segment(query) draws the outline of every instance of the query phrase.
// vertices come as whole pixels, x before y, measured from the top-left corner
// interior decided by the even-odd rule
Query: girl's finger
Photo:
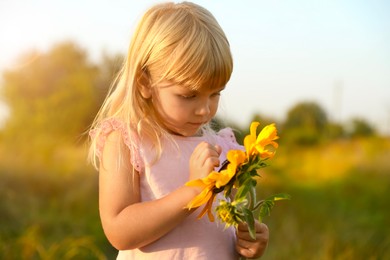
[[[236,244],[236,250],[240,255],[245,257],[246,258],[253,258],[255,257],[255,253],[253,249],[243,246]]]
[[[263,223],[256,221],[255,225],[256,233],[256,239],[253,239],[250,235],[248,227],[246,223],[241,223],[238,225],[237,232],[237,237],[244,240],[248,241],[252,241],[268,239],[269,233],[267,225]]]

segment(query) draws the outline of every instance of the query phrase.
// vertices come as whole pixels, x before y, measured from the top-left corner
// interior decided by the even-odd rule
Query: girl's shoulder
[[[94,140],[96,155],[101,159],[103,152],[104,146],[106,142],[107,137],[113,132],[117,132],[121,135],[121,139],[125,145],[130,151],[132,160],[133,167],[139,171],[143,167],[142,162],[140,158],[139,151],[139,138],[135,131],[132,131],[122,120],[115,118],[110,118],[102,121],[94,128],[89,132],[90,135],[93,141]]]

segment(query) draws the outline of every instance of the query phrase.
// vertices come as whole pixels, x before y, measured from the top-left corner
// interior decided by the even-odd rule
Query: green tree
[[[339,139],[344,138],[346,134],[343,125],[338,123],[333,122],[329,122],[327,128],[327,137],[331,140]]]
[[[368,122],[363,119],[357,118],[353,118],[350,124],[350,136],[353,137],[366,137],[375,135],[375,130]]]
[[[7,150],[20,159],[28,159],[31,163],[48,165],[60,145],[66,143],[76,143],[91,121],[94,116],[99,98],[96,89],[98,82],[99,68],[90,62],[85,51],[72,43],[68,42],[56,45],[46,53],[33,53],[34,59],[23,67],[15,70],[3,72],[2,92],[3,98],[10,110],[10,116],[6,122],[3,131],[3,146],[7,146]]]
[[[303,102],[298,104],[291,108],[288,112],[286,121],[284,123],[282,131],[284,138],[289,142],[304,145],[309,145],[318,143],[325,135],[328,123],[327,116],[324,110],[317,104],[313,102]]]
[[[18,70],[5,72],[3,87],[4,98],[11,111],[11,116],[6,124],[6,131],[8,134],[25,132],[29,137],[41,134],[59,137],[73,137],[80,133],[84,128],[90,117],[91,109],[94,105],[96,96],[94,91],[96,83],[98,68],[87,60],[87,56],[85,52],[72,43],[64,43],[53,47],[48,53],[39,54],[36,59],[26,66]]]

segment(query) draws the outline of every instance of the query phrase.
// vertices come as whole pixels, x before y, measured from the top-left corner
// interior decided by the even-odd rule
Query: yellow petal
[[[260,124],[261,123],[255,121],[251,123],[250,128],[250,135],[255,137],[256,135],[257,128]]]
[[[191,187],[196,186],[202,187],[206,186],[206,185],[202,179],[197,179],[195,180],[189,181],[184,185],[187,186],[193,186]]]
[[[257,127],[258,127],[260,123],[255,121],[251,123],[250,130],[250,134],[245,137],[244,140],[244,146],[248,157],[252,155],[255,151],[254,146],[256,142],[256,137]]]
[[[244,139],[244,145],[247,155],[249,156],[251,155],[253,151],[253,147],[256,140],[255,137],[251,136],[252,135],[247,135]]]
[[[212,213],[212,204],[213,200],[209,200],[211,201],[211,205],[208,209],[207,211],[209,220],[211,221],[209,222],[214,222],[214,217]]]
[[[200,206],[205,203],[212,197],[213,193],[211,189],[207,187],[198,195],[188,203],[186,207],[189,209],[196,208]]]
[[[259,154],[260,158],[264,159],[268,158],[272,158],[274,156],[275,152],[271,152],[267,150],[263,150],[265,151],[259,152]]]
[[[230,163],[231,164],[235,164],[235,166],[239,166],[240,164],[244,163],[246,159],[246,155],[244,151],[238,150],[230,150],[227,154],[227,158]]]
[[[277,131],[274,123],[271,124],[266,126],[262,129],[257,138],[256,143],[259,143],[264,142],[268,143],[279,138],[277,135]]]
[[[217,181],[216,179],[215,186],[217,188],[219,188],[226,185],[234,175],[234,172],[232,176],[231,172],[227,169],[224,169],[226,170],[222,170],[219,174],[219,177]]]
[[[277,143],[273,141],[269,143],[271,144],[270,145],[274,146],[274,148],[278,148],[278,143]]]
[[[273,156],[275,152],[266,147],[270,145],[277,149],[278,145],[274,140],[276,140],[280,137],[277,136],[277,131],[274,123],[271,124],[266,126],[262,129],[257,138],[254,148],[260,156],[262,158],[269,158]]]
[[[207,212],[209,220],[212,222],[214,222],[214,217],[212,213],[212,206],[215,199],[215,194],[212,194],[212,195],[205,206],[202,210],[200,214],[199,214],[197,218],[199,219],[203,217],[206,213]]]

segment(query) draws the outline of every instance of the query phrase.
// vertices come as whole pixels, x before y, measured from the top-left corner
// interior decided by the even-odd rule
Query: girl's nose
[[[210,112],[210,103],[208,99],[207,100],[203,100],[197,104],[196,113],[198,115],[208,115]]]

